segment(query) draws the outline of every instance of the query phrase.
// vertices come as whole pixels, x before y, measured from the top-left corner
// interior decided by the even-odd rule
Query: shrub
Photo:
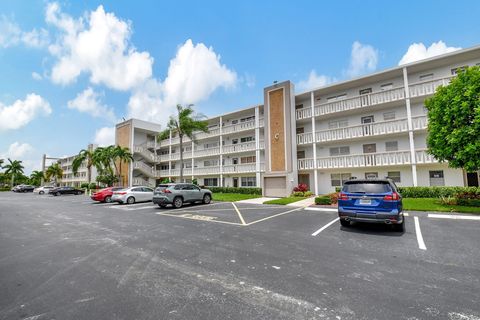
[[[293,192],[291,195],[291,196],[296,197],[303,197],[305,196],[305,192],[296,191],[298,192]]]
[[[301,183],[299,184],[297,185],[299,186],[294,187],[293,191],[296,192],[304,192],[308,191],[308,186],[306,184],[302,183]]]
[[[338,202],[339,193],[335,192],[336,193],[332,193],[328,195],[330,197],[331,203],[332,204],[337,204]]]
[[[214,193],[234,193],[247,194],[262,195],[262,188],[255,188],[253,187],[249,188],[245,188],[225,187],[212,187],[206,186],[204,187],[210,190]]]
[[[335,192],[340,192],[342,188],[343,187],[335,187]]]
[[[326,195],[328,196],[319,196],[315,198],[315,204],[320,205],[331,205],[332,203],[330,196]]]
[[[471,190],[460,192],[458,192],[455,196],[458,205],[473,206],[480,206],[480,189],[476,189],[478,190]]]
[[[82,183],[80,186],[80,188],[84,189],[88,189],[89,185],[88,183]]]
[[[305,191],[307,192],[304,192],[304,196],[306,197],[310,197],[313,196],[313,192],[309,191]]]
[[[457,193],[469,192],[480,193],[480,187],[399,187],[398,189],[403,198],[432,198],[451,197],[455,197]]]
[[[89,188],[90,189],[96,189],[97,187],[98,186],[94,183],[90,183]]]
[[[197,185],[198,185],[198,181],[195,177],[193,180],[192,178],[192,184]]]
[[[444,205],[457,205],[457,199],[454,197],[443,197],[443,195],[440,199],[440,203]]]

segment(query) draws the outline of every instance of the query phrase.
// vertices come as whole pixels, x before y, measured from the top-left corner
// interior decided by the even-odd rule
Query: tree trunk
[[[179,134],[180,152],[180,182],[183,182],[183,135]]]
[[[120,159],[119,166],[119,179],[118,184],[119,182],[119,186],[123,186],[124,185],[123,181],[122,170],[122,162]]]
[[[14,185],[14,180],[15,176],[12,172],[11,185],[12,189]]]
[[[91,180],[91,166],[88,166],[87,169],[87,177],[88,183],[90,186]]]

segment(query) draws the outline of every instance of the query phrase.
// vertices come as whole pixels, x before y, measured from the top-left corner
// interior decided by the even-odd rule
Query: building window
[[[389,178],[393,181],[397,183],[400,183],[401,181],[401,175],[400,171],[395,171],[391,172],[387,172],[388,178]]]
[[[248,117],[242,118],[241,117],[240,122],[245,122],[252,121],[256,118],[254,116],[250,116]]]
[[[241,177],[241,186],[244,187],[255,187],[256,185],[256,177]]]
[[[344,182],[350,180],[351,178],[351,174],[349,173],[341,173],[337,174],[331,174],[331,186],[335,186],[334,187],[338,186],[342,186]]]
[[[301,151],[297,151],[297,159],[305,159],[305,151],[303,150]]]
[[[232,122],[232,126],[233,125],[238,123],[238,119],[234,120],[232,120],[231,124]]]
[[[451,73],[452,75],[456,75],[460,72],[466,70],[468,66],[462,66],[460,67],[459,67],[451,69]]]
[[[383,91],[392,89],[393,87],[393,83],[389,83],[381,85],[380,89]]]
[[[232,144],[237,144],[238,143],[238,139],[236,138],[234,139],[232,139]]]
[[[218,166],[218,160],[205,160],[204,163],[204,167],[217,166]]]
[[[207,186],[217,186],[218,184],[218,178],[204,178],[204,185]]]
[[[443,186],[445,185],[444,178],[444,174],[443,170],[435,170],[433,171],[429,171],[430,185],[431,186]]]
[[[205,143],[204,145],[204,149],[213,148],[218,146],[218,142],[211,142],[209,143]]]
[[[341,120],[337,120],[331,121],[328,123],[329,129],[334,129],[346,127],[348,126],[348,119],[339,119]]]
[[[329,149],[330,153],[330,156],[337,156],[344,155],[348,155],[350,154],[350,150],[349,146],[343,146],[341,147],[332,147]]]
[[[255,140],[255,137],[254,136],[250,136],[248,137],[244,137],[240,139],[241,143],[250,142]]]
[[[392,120],[394,120],[396,118],[396,114],[395,111],[391,111],[393,112],[387,112],[383,113],[383,117],[385,121]]]
[[[366,88],[359,91],[360,96],[361,95],[369,94],[372,93],[372,88]]]
[[[250,163],[255,163],[256,161],[256,156],[248,156],[246,157],[242,157],[240,158],[240,162],[241,164]]]
[[[297,127],[296,130],[296,134],[303,134],[304,132],[304,127]]]
[[[420,75],[419,78],[420,81],[424,81],[433,79],[434,74],[433,73],[429,73],[429,74]]]
[[[398,149],[398,141],[388,141],[386,142],[385,143],[385,150],[388,151],[397,151]]]
[[[327,102],[330,102],[344,99],[348,95],[344,94],[340,94],[342,95],[332,96],[327,98]]]
[[[366,172],[365,175],[365,179],[377,179],[378,177],[378,172]]]
[[[168,165],[161,165],[160,168],[160,170],[168,170],[168,168],[169,170]]]
[[[295,108],[296,110],[301,109],[303,108],[303,104],[299,104],[295,106]]]

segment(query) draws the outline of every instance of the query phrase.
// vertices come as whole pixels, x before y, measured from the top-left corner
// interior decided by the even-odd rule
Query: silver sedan
[[[149,187],[143,186],[136,186],[132,187],[114,191],[111,199],[113,202],[117,202],[121,204],[125,203],[128,204],[133,204],[137,202],[145,202],[152,201],[153,195],[153,189]]]

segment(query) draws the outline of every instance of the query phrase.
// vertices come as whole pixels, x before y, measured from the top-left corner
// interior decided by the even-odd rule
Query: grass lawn
[[[285,205],[305,199],[307,198],[305,197],[295,197],[291,196],[293,197],[288,197],[272,200],[270,200],[263,203],[265,204],[270,204]]]
[[[261,197],[261,195],[248,194],[230,193],[213,193],[212,197],[214,201],[234,202],[235,201],[257,198]]]
[[[480,214],[480,207],[461,206],[453,205],[447,205],[441,204],[439,199],[433,198],[403,198],[403,210],[430,211],[454,212],[469,213],[475,213]]]

